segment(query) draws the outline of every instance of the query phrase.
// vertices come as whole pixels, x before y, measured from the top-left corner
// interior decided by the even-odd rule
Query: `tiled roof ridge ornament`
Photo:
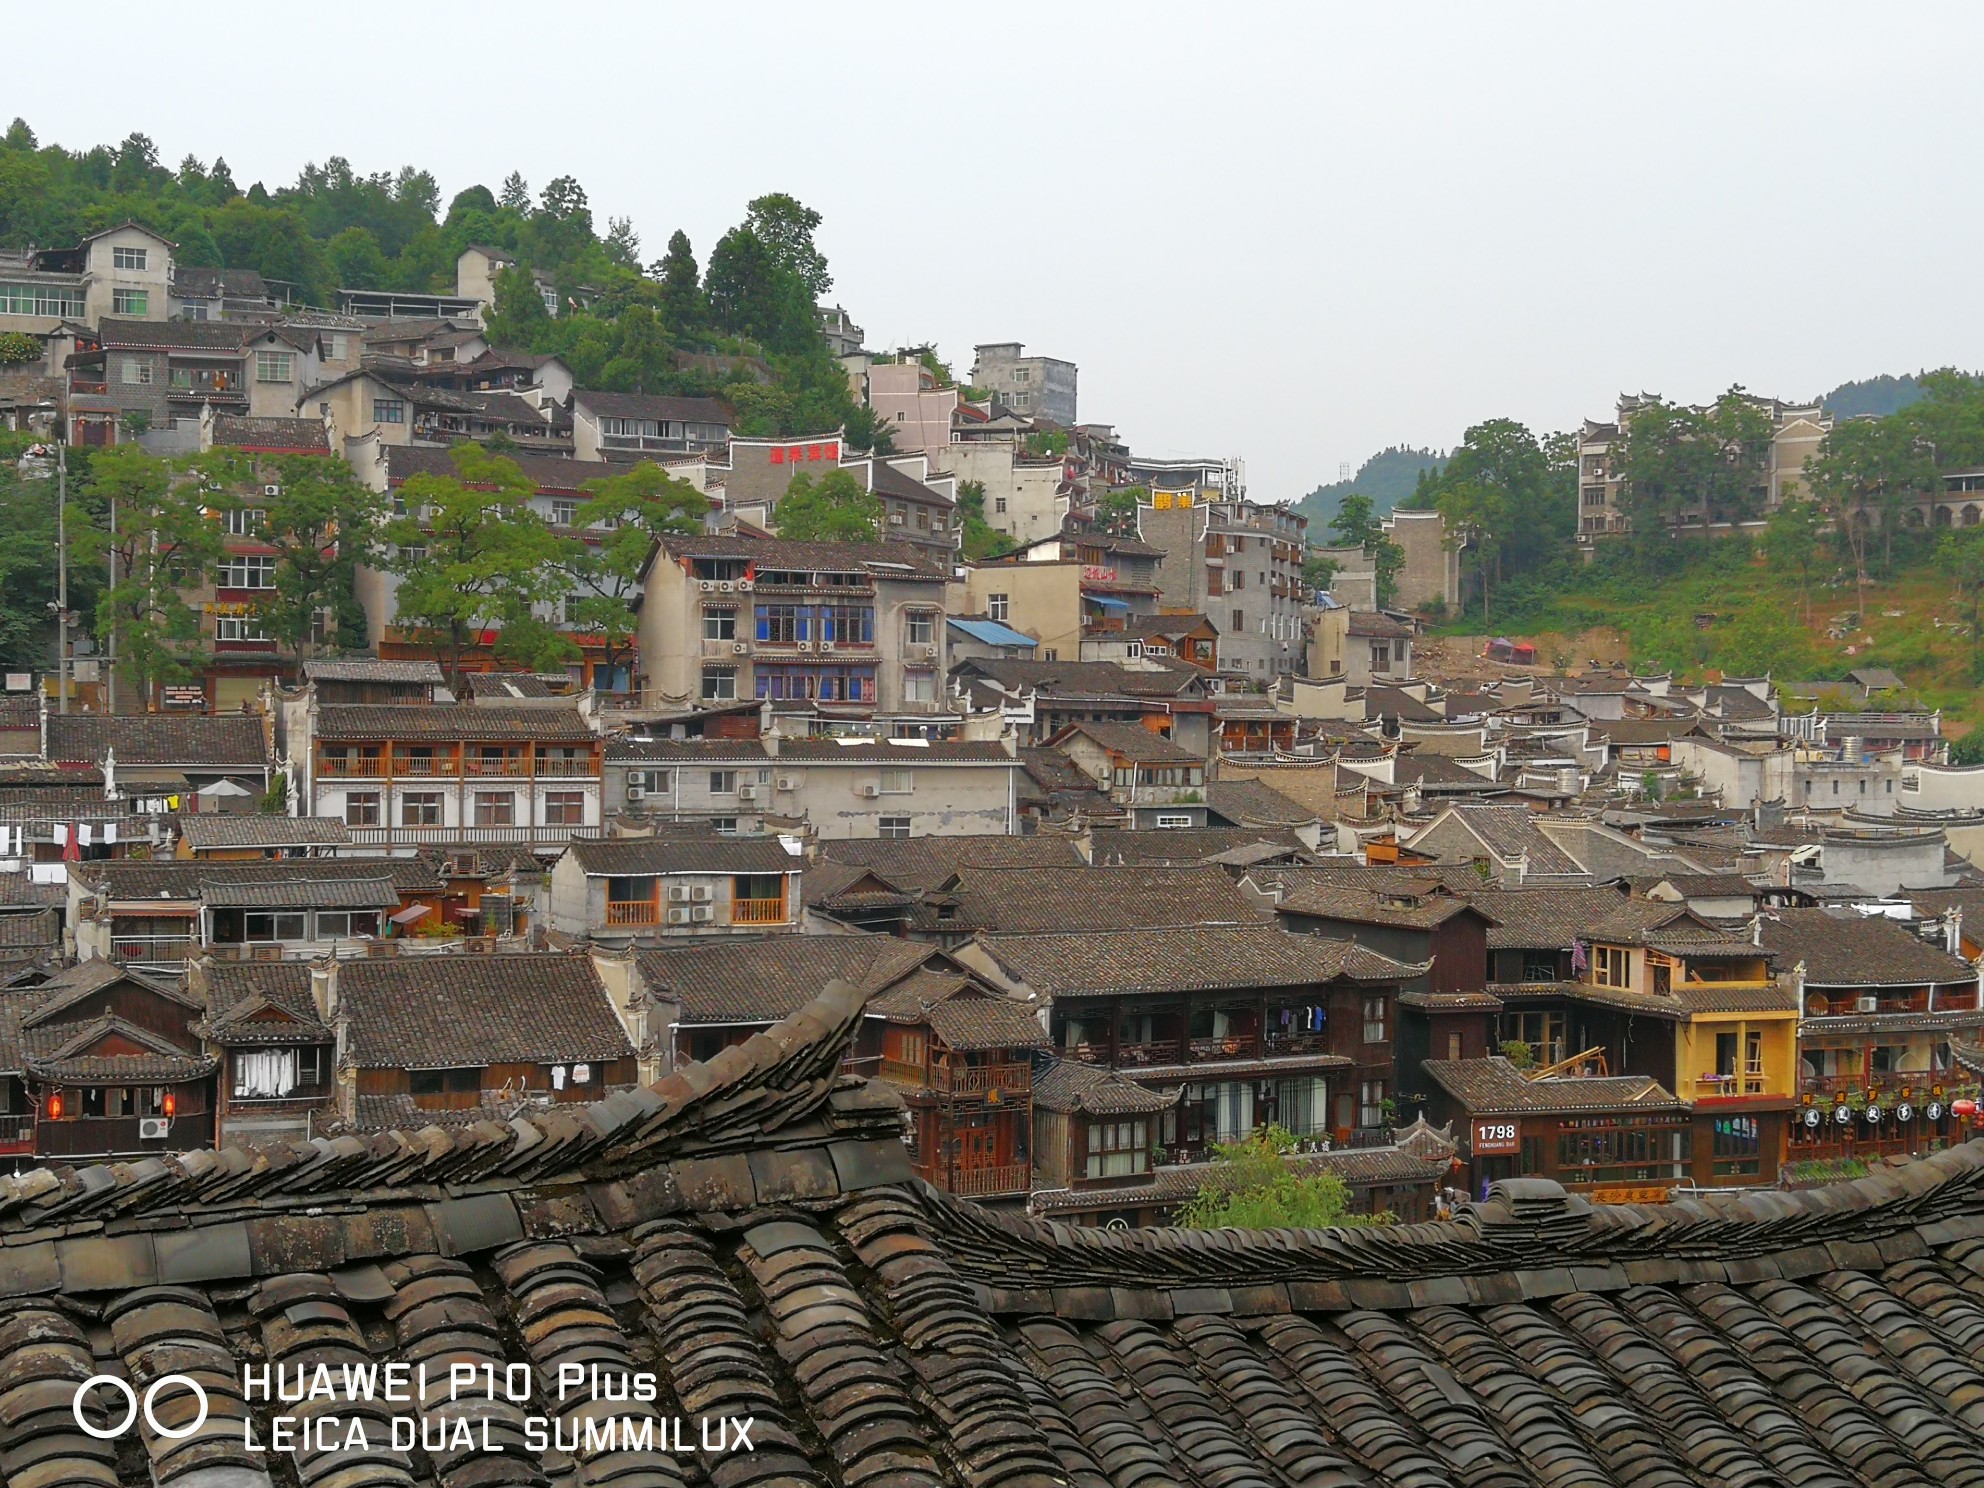
[[[327,1137],[248,1148],[203,1149],[79,1167],[40,1167],[0,1179],[0,1233],[116,1216],[173,1218],[190,1210],[288,1209],[314,1202],[416,1202],[442,1188],[450,1192],[596,1183],[675,1159],[802,1145],[843,1146],[884,1134],[899,1147],[898,1100],[887,1087],[839,1076],[839,1064],[859,1022],[866,993],[838,978],[795,1014],[708,1061],[688,1064],[647,1088],[620,1091],[593,1105],[554,1106],[508,1120]]]

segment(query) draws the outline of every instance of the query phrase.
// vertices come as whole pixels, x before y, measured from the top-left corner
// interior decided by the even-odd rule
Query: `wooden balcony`
[[[731,924],[736,925],[774,925],[787,923],[786,903],[782,897],[777,899],[733,899],[731,909]]]
[[[922,1064],[884,1057],[878,1061],[877,1072],[880,1078],[909,1089],[919,1090],[928,1089],[928,1072]]]
[[[348,828],[353,845],[387,846],[521,845],[555,847],[564,845],[579,828],[568,825],[505,825],[459,826],[427,825],[423,826],[355,826]]]
[[[468,756],[463,763],[463,773],[471,777],[521,777],[529,774],[528,763],[522,755],[496,757]]]
[[[1174,1039],[1158,1039],[1135,1043],[1121,1044],[1116,1051],[1116,1061],[1119,1067],[1158,1066],[1177,1064],[1180,1060],[1180,1042]],[[1082,1044],[1069,1051],[1069,1056],[1093,1063],[1106,1063],[1108,1058],[1108,1045]]]
[[[995,1090],[1005,1095],[1020,1095],[1031,1090],[1031,1065],[1027,1063],[1001,1063],[992,1065],[936,1066],[930,1070],[930,1088],[939,1093],[954,1096],[984,1096]]]
[[[392,774],[398,777],[416,778],[437,777],[453,777],[459,773],[457,759],[451,754],[421,756],[400,754],[394,757],[392,764]]]
[[[167,1138],[143,1140],[138,1136],[141,1117],[82,1117],[38,1122],[35,1131],[36,1153],[43,1156],[106,1156],[154,1151],[188,1151],[213,1145],[213,1117],[209,1111],[172,1117]]]
[[[961,1169],[954,1174],[941,1174],[931,1180],[937,1187],[947,1187],[950,1192],[963,1197],[980,1198],[1026,1193],[1030,1190],[1031,1178],[1030,1165],[1022,1163]]]
[[[608,902],[606,909],[606,926],[611,927],[646,926],[660,923],[660,906],[652,901],[628,901],[624,902]]]
[[[111,944],[112,956],[127,965],[177,965],[197,958],[200,953],[199,943],[191,935],[161,936],[113,936]]]
[[[316,773],[321,777],[334,778],[384,778],[388,773],[386,757],[379,754],[366,755],[335,753],[319,753]]]
[[[1758,1070],[1740,1075],[1704,1074],[1697,1077],[1694,1088],[1698,1097],[1752,1097],[1765,1095],[1767,1091],[1767,1078]]]

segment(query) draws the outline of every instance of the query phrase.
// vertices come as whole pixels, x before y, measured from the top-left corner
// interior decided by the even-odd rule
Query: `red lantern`
[[[1964,1098],[1953,1101],[1950,1108],[1953,1114],[1962,1117],[1971,1117],[1977,1114],[1979,1108],[1977,1100]]]
[[[176,1094],[168,1090],[163,1097],[163,1112],[166,1117],[172,1117],[176,1110]]]
[[[49,1119],[61,1119],[63,1112],[63,1099],[59,1092],[50,1095],[47,1104],[47,1112]]]

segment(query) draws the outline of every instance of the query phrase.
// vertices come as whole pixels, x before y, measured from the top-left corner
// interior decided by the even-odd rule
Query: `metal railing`
[[[196,959],[200,953],[199,942],[190,935],[174,936],[112,936],[111,955],[128,964],[175,964]]]
[[[1767,1079],[1761,1072],[1748,1072],[1742,1075],[1706,1073],[1698,1076],[1695,1085],[1698,1093],[1710,1095],[1735,1096],[1761,1095],[1766,1093]]]
[[[353,844],[370,846],[465,845],[508,845],[561,846],[569,841],[574,832],[585,829],[566,825],[515,826],[355,826],[348,829]]]

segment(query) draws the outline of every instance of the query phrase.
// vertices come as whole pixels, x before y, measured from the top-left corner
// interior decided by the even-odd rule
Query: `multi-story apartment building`
[[[1173,488],[1154,487],[1138,509],[1139,535],[1165,555],[1157,576],[1161,603],[1167,608],[1205,614],[1219,630],[1221,667],[1260,680],[1303,669],[1304,621],[1313,604],[1302,578],[1307,520],[1287,506],[1258,504],[1220,491],[1241,488],[1229,464],[1219,486],[1210,484],[1211,466],[1196,466],[1189,473],[1197,483]]]
[[[320,704],[310,686],[281,701],[282,748],[287,758],[296,815],[341,817],[358,848],[390,852],[456,844],[558,847],[578,832],[601,826],[602,745],[583,708],[562,700],[454,705]]]
[[[1638,411],[1659,401],[1656,394],[1620,395],[1614,420],[1608,422],[1584,421],[1578,446],[1578,541],[1589,551],[1592,542],[1631,531],[1625,504],[1625,483],[1617,458],[1624,431]],[[1760,482],[1764,511],[1774,510],[1785,501],[1809,494],[1803,475],[1805,464],[1818,453],[1834,420],[1821,404],[1794,404],[1775,399],[1751,399],[1772,420],[1773,436]],[[1702,525],[1700,513],[1683,517],[1683,525]]]
[[[84,238],[77,246],[67,249],[31,248],[0,251],[0,331],[22,332],[45,340],[66,324],[94,327],[105,318],[162,321],[168,319],[173,277],[173,243],[131,222]]]
[[[700,824],[657,836],[573,841],[549,874],[549,921],[553,929],[567,935],[614,942],[789,932],[799,926],[803,864],[798,839],[719,834]]]
[[[640,694],[650,707],[754,698],[832,716],[931,715],[941,711],[946,638],[944,571],[907,544],[822,544],[731,536],[662,537],[648,561],[639,618]]]
[[[729,409],[715,399],[615,393],[579,389],[571,393],[573,454],[582,461],[618,460],[625,461],[697,454],[721,449],[730,439],[732,416]]]
[[[241,417],[294,417],[301,394],[317,380],[319,364],[317,333],[284,325],[231,321],[172,321],[106,317],[93,334],[75,333],[68,375],[71,439],[80,444],[103,445],[152,429],[164,429],[174,420],[198,421],[204,409]]]
[[[973,387],[993,392],[998,402],[1019,413],[1069,428],[1077,422],[1077,364],[1045,356],[1025,356],[1023,343],[986,343],[975,346],[975,359],[970,378]]]
[[[984,490],[984,518],[989,525],[1023,545],[1047,540],[1060,534],[1071,506],[1064,458],[1030,458],[1015,439],[959,440],[931,453],[941,469],[960,483],[974,482]]]
[[[897,362],[872,365],[866,375],[866,399],[879,424],[889,430],[896,451],[945,451],[952,441],[952,427],[961,396],[956,386],[939,386],[935,375],[918,360],[906,358]]]
[[[514,392],[464,392],[433,385],[407,373],[357,370],[310,388],[299,396],[292,412],[326,421],[336,448],[370,435],[382,444],[442,447],[465,440],[485,441],[500,436],[519,451],[568,456],[574,452],[569,416],[554,404],[541,408]]]
[[[885,539],[919,548],[927,561],[947,564],[953,560],[959,541],[954,475],[932,471],[930,455],[920,452],[891,456],[868,456],[849,450],[837,434],[799,439],[731,438],[727,468],[711,470],[711,481],[721,487],[721,504],[740,519],[773,531],[777,525],[777,504],[801,473],[816,481],[837,470],[849,474],[882,504]]]

